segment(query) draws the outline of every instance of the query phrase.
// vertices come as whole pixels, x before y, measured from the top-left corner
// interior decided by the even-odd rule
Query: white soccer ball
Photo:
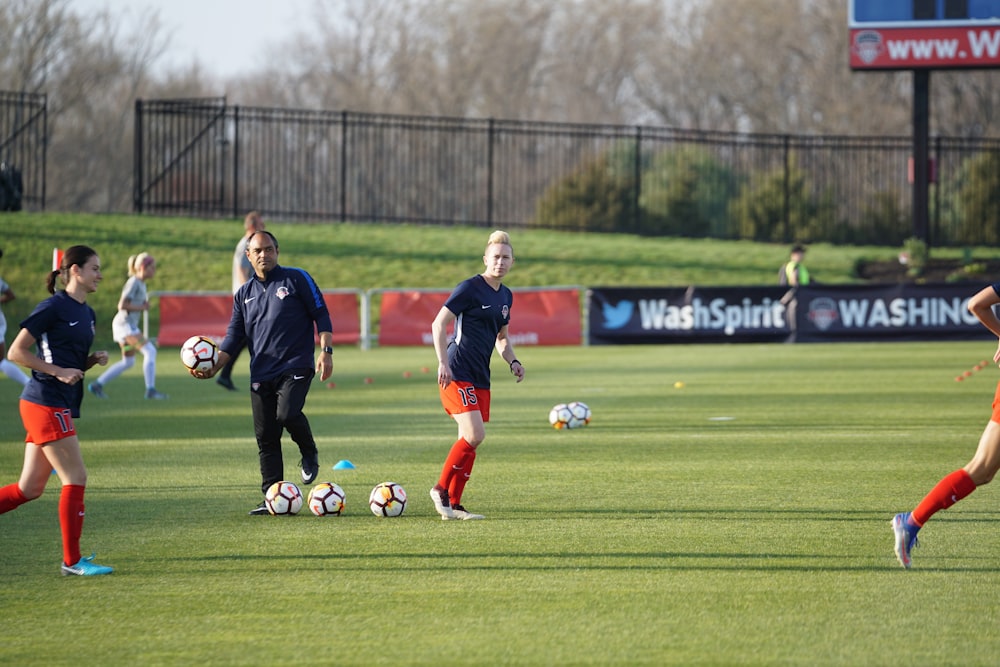
[[[384,482],[375,486],[371,492],[369,499],[369,506],[374,515],[381,517],[395,517],[401,515],[405,509],[407,498],[406,493],[402,486],[394,482]]]
[[[205,336],[196,335],[189,338],[181,347],[180,354],[182,362],[189,370],[206,371],[210,369],[217,363],[219,351],[217,344],[211,339]]]
[[[569,409],[568,405],[564,403],[556,404],[550,411],[549,416],[549,422],[554,428],[559,430],[572,428],[571,423],[573,416]]]
[[[338,516],[343,512],[345,505],[345,493],[339,485],[331,482],[323,482],[314,486],[309,493],[307,503],[310,510],[315,516]]]
[[[293,515],[299,512],[303,504],[303,498],[300,489],[292,481],[280,481],[271,485],[265,494],[265,505],[271,515]]]
[[[569,428],[579,428],[585,426],[590,423],[592,415],[590,408],[584,402],[575,401],[570,403],[567,407],[571,415],[569,423]]]

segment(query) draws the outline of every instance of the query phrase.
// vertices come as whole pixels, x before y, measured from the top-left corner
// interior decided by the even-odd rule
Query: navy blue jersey
[[[261,280],[255,275],[235,292],[231,319],[221,349],[231,355],[239,349],[245,339],[251,356],[250,368],[251,382],[263,382],[272,380],[293,369],[312,369],[314,365],[315,332],[333,331],[328,310],[320,290],[310,275],[302,269],[279,266],[269,272],[265,280]]]
[[[96,314],[88,304],[78,302],[63,291],[59,292],[38,304],[32,313],[19,325],[36,339],[37,356],[47,362],[60,367],[85,370],[96,330]],[[69,408],[74,419],[79,417],[85,382],[81,381],[71,385],[62,382],[53,376],[32,370],[31,379],[22,392],[21,397],[25,401],[50,407]]]
[[[472,383],[474,387],[486,389],[490,388],[490,361],[499,331],[509,323],[513,297],[511,290],[502,284],[495,291],[480,274],[459,283],[444,305],[456,316],[454,342],[449,345],[448,354],[453,377],[457,380]]]

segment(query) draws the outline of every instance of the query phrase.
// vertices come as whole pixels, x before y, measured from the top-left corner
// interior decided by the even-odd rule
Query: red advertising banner
[[[224,337],[232,311],[233,298],[231,293],[159,293],[160,326],[157,338],[161,346],[180,346],[191,335],[206,335],[221,341]],[[359,294],[352,292],[324,292],[323,295],[333,323],[335,344],[355,344],[360,341],[361,335],[359,308]]]
[[[575,288],[531,289],[514,290],[514,303],[508,334],[515,345],[580,345],[582,341],[579,290]],[[451,291],[400,290],[382,292],[378,341],[380,346],[406,346],[433,345],[431,323],[449,296]]]
[[[851,29],[850,34],[850,67],[856,70],[981,68],[1000,68],[1000,26],[989,27],[953,27],[879,28]]]

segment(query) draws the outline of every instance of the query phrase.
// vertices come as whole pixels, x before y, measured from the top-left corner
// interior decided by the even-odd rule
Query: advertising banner
[[[163,292],[157,294],[159,301],[160,324],[157,339],[161,346],[180,346],[191,335],[206,335],[220,341],[224,338],[233,308],[233,295],[227,292],[195,293],[177,293]],[[357,344],[360,340],[359,294],[355,292],[324,292],[323,296],[333,322],[334,344]]]
[[[508,333],[513,345],[580,345],[582,341],[579,288],[552,288],[548,289],[513,289],[514,301]],[[450,294],[450,291],[430,290],[399,290],[381,292],[378,342],[380,346],[400,346],[433,345],[431,324]]]
[[[689,342],[770,342],[787,340],[791,331],[786,319],[786,306],[780,301],[788,289],[781,287],[749,287],[743,288],[723,287],[692,287],[643,288],[591,287],[589,301],[589,328],[591,345],[617,344]]]
[[[986,285],[977,283],[927,285],[905,284],[875,285],[816,285],[789,291],[785,287],[654,288],[591,288],[589,299],[590,345],[619,344],[706,342],[823,342],[846,341],[983,339],[992,336],[968,310],[968,298]]]
[[[926,285],[901,284],[889,285],[825,286],[801,288],[797,295],[797,341],[812,342],[840,341],[980,339],[991,335],[968,310],[968,299],[986,285],[975,283]]]

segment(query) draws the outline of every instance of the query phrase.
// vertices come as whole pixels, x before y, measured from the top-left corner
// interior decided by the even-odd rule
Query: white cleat
[[[436,486],[430,490],[430,496],[434,504],[436,510],[441,516],[443,520],[451,520],[456,518],[450,504],[449,496],[447,491]]]
[[[461,505],[454,505],[452,508],[452,512],[454,516],[454,519],[463,520],[481,520],[485,518],[484,515],[472,513],[468,511]]]

